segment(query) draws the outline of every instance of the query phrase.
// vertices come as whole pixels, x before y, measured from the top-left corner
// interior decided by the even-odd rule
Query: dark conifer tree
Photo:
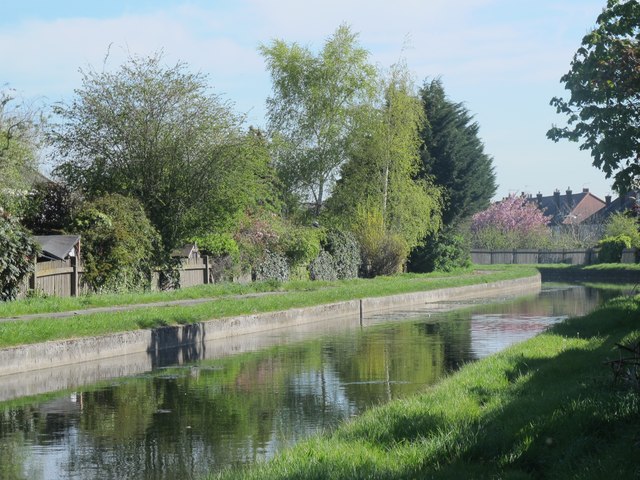
[[[417,271],[430,271],[436,268],[448,269],[443,263],[452,263],[451,268],[468,264],[466,257],[446,260],[438,252],[450,250],[462,251],[459,246],[459,236],[453,228],[475,213],[487,208],[497,188],[492,158],[484,152],[484,146],[478,135],[479,127],[463,103],[455,103],[448,98],[439,79],[429,81],[425,81],[420,93],[427,120],[421,134],[423,142],[421,149],[422,168],[421,175],[431,176],[436,184],[444,189],[444,206],[442,214],[443,230],[424,239],[424,245],[412,253],[410,267]]]

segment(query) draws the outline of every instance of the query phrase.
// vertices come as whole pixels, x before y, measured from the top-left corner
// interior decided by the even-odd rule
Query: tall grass
[[[591,479],[640,477],[640,463],[637,459],[640,436],[640,394],[624,384],[614,384],[611,371],[603,362],[618,355],[615,343],[640,340],[640,296],[615,299],[586,317],[572,319],[533,339],[466,367],[420,395],[375,408],[329,435],[312,438],[282,453],[270,462],[245,469],[225,472],[210,478],[277,479],[398,479],[421,478],[447,479],[470,478],[570,478]]]

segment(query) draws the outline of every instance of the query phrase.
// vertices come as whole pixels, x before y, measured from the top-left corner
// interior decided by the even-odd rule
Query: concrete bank
[[[165,327],[149,330],[139,330],[107,335],[41,343],[8,348],[0,350],[0,376],[15,374],[41,369],[46,369],[86,362],[98,361],[118,356],[144,353],[152,359],[160,356],[165,349],[187,346],[186,352],[190,352],[184,360],[200,358],[207,342],[216,339],[321,321],[339,317],[352,317],[356,319],[384,310],[429,304],[438,302],[498,297],[539,291],[541,287],[541,276],[537,275],[532,277],[478,284],[468,286],[402,294],[384,297],[366,298],[310,307],[211,320],[195,324]]]

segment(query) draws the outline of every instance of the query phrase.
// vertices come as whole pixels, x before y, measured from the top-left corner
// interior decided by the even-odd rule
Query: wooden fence
[[[58,261],[43,261],[36,263],[35,270],[21,288],[19,297],[23,298],[31,291],[48,296],[65,297],[77,296],[84,293],[88,293],[89,289],[83,282],[84,267],[74,256],[66,260]],[[195,259],[186,259],[181,262],[181,266],[178,270],[180,277],[180,288],[219,282],[224,279],[219,260],[213,261],[206,255]],[[151,280],[151,290],[160,290],[160,272],[153,272]],[[238,281],[246,281],[246,277]]]
[[[562,263],[578,265],[587,265],[597,263],[598,249],[573,249],[551,250],[516,249],[510,250],[489,250],[473,249],[471,252],[472,262],[479,265],[498,264],[539,264]],[[638,250],[634,248],[623,250],[621,263],[637,263],[638,259]]]

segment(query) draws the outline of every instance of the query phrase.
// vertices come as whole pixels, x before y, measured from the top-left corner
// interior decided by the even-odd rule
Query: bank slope
[[[611,369],[604,361],[620,357],[616,342],[625,344],[640,340],[640,296],[615,299],[586,317],[568,320],[542,335],[464,368],[421,395],[373,409],[330,435],[310,439],[283,453],[270,462],[245,470],[227,472],[211,478],[279,479],[284,478],[308,479],[503,478],[588,478],[640,478],[640,394],[622,382],[614,384]]]

